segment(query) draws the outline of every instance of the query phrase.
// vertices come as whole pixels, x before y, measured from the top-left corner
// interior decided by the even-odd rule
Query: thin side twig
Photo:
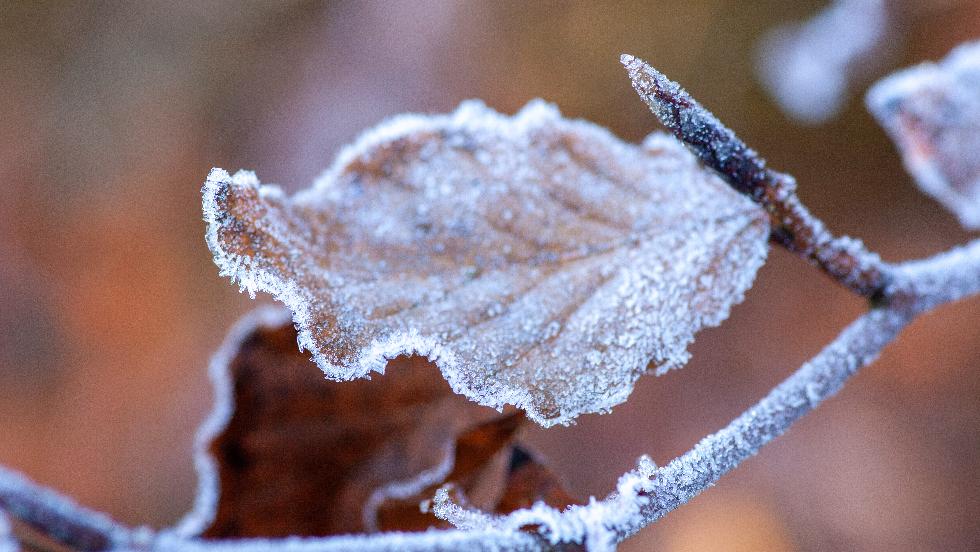
[[[629,74],[634,88],[662,124],[695,153],[706,166],[714,170],[735,190],[747,196],[767,210],[771,224],[771,240],[815,265],[831,277],[859,295],[875,300],[880,300],[889,282],[888,265],[855,238],[833,236],[822,223],[811,214],[797,198],[795,180],[790,176],[770,169],[762,158],[676,83],[640,59],[624,54],[621,59]]]
[[[832,343],[775,388],[765,397],[715,434],[707,436],[692,449],[657,471],[646,494],[650,498],[637,521],[617,527],[618,540],[623,540],[687,502],[711,486],[727,473],[758,452],[760,448],[788,430],[791,425],[841,389],[845,382],[861,368],[871,363],[911,319],[908,314],[889,309],[875,309],[860,318],[845,329]]]

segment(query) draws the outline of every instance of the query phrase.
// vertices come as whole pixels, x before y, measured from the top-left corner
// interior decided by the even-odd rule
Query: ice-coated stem
[[[128,541],[133,531],[118,524],[103,514],[83,508],[68,498],[30,481],[19,473],[0,467],[0,510],[46,536],[72,549],[88,552],[97,552],[113,549]]]
[[[889,281],[889,267],[859,241],[848,237],[834,237],[819,220],[814,217],[799,200],[795,190],[795,180],[790,176],[770,169],[762,158],[676,83],[642,60],[624,53],[620,59],[628,72],[634,88],[662,124],[697,155],[706,166],[714,170],[733,188],[765,208],[771,220],[771,240],[808,261],[857,294],[876,300],[881,299]]]
[[[788,430],[791,425],[841,389],[845,382],[862,367],[872,362],[884,347],[892,341],[911,318],[910,314],[890,309],[875,309],[853,322],[827,347],[771,391],[761,400],[719,431],[702,439],[695,447],[657,471],[648,492],[649,502],[641,508],[641,518],[617,528],[618,539],[622,540],[697,496],[746,459],[756,454],[760,448]]]

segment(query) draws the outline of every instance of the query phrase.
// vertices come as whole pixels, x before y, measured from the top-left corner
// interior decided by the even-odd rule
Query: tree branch
[[[888,302],[916,313],[928,311],[944,303],[956,301],[980,293],[980,238],[928,259],[905,262],[895,267],[893,283],[886,289],[885,294]]]
[[[873,300],[880,299],[889,281],[889,267],[859,241],[848,237],[834,237],[821,222],[810,213],[797,197],[795,180],[791,176],[769,169],[764,160],[677,84],[640,59],[624,54],[621,59],[629,74],[634,88],[658,119],[699,157],[706,166],[714,170],[733,188],[765,208],[770,217],[772,241],[814,264],[831,277],[856,293]]]
[[[841,389],[845,382],[861,368],[872,362],[886,345],[890,343],[911,319],[908,314],[890,309],[876,309],[863,316],[846,328],[833,342],[774,389],[765,397],[717,433],[707,436],[691,450],[657,471],[647,494],[649,501],[642,509],[642,517],[634,522],[617,528],[618,538],[622,540],[698,495],[746,459],[756,454],[760,448],[788,430],[791,425]]]
[[[153,542],[151,552],[382,552],[451,552],[462,550],[485,552],[513,551],[518,552],[540,552],[551,549],[548,543],[538,536],[527,532],[488,528],[470,531],[456,530],[435,530],[411,533],[385,533],[366,535],[349,535],[326,537],[294,537],[290,538],[214,540],[178,538],[162,532]]]

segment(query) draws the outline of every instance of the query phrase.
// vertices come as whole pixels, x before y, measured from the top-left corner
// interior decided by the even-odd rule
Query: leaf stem
[[[763,158],[748,146],[680,86],[640,59],[624,54],[621,59],[629,74],[634,88],[662,124],[697,155],[706,166],[714,170],[735,190],[747,196],[766,210],[771,222],[771,240],[806,260],[852,291],[873,301],[881,300],[889,281],[890,267],[858,240],[848,237],[834,237],[820,220],[816,219],[798,199],[795,180],[790,176],[770,169]]]

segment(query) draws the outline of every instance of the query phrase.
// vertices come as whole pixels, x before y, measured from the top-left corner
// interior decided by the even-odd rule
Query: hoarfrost
[[[967,244],[955,248],[931,258],[903,263],[897,267],[894,280],[887,293],[893,295],[904,295],[916,298],[911,308],[918,312],[924,312],[944,303],[955,301],[980,293],[980,238]]]
[[[518,532],[523,528],[537,525],[539,533],[553,545],[564,543],[583,543],[590,552],[614,551],[623,534],[635,532],[644,525],[643,508],[649,504],[649,492],[653,490],[653,482],[658,468],[648,456],[640,457],[637,467],[620,477],[615,492],[603,500],[590,499],[589,503],[584,505],[573,505],[561,511],[539,502],[529,508],[516,511],[504,516],[494,516],[462,507],[451,501],[448,492],[440,490],[434,501],[436,515],[454,524],[457,528],[469,530],[504,530]]]
[[[901,153],[906,167],[923,191],[936,199],[956,215],[966,228],[980,229],[980,41],[958,46],[940,63],[925,63],[894,74],[877,83],[867,94],[868,108],[893,139]]]
[[[770,32],[760,43],[757,68],[760,78],[766,88],[786,113],[803,122],[815,124],[827,121],[839,112],[847,98],[849,83],[860,66],[875,63],[875,59],[880,57],[888,36],[891,14],[886,0],[837,0],[806,23],[782,26]]]
[[[336,163],[309,189],[289,198],[278,187],[260,185],[253,172],[212,170],[203,188],[208,243],[222,272],[248,292],[268,292],[291,308],[301,344],[330,379],[348,380],[384,371],[388,359],[415,352],[434,361],[454,390],[488,407],[515,404],[541,425],[566,424],[582,413],[604,412],[627,399],[635,381],[651,363],[660,373],[686,363],[687,347],[698,329],[719,324],[747,290],[766,254],[767,220],[764,211],[730,189],[677,142],[661,140],[655,153],[620,141],[605,130],[588,122],[563,119],[554,106],[535,100],[511,118],[471,100],[447,116],[400,116],[370,131],[341,153]]]

